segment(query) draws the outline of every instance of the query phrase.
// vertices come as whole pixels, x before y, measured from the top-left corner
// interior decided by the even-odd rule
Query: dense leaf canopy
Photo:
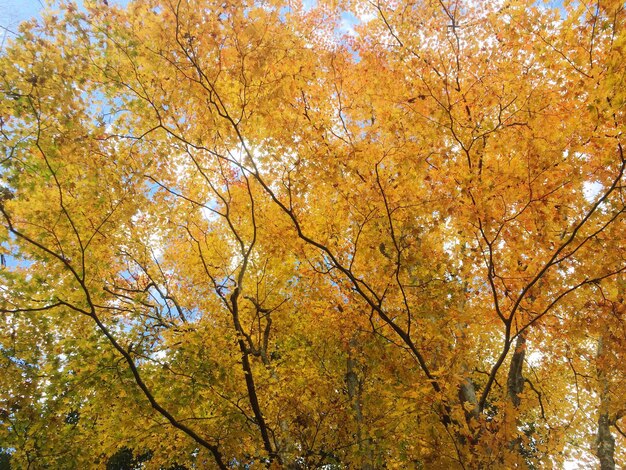
[[[133,0],[124,8],[93,0],[81,5],[63,0],[36,22],[26,23],[0,54],[0,251],[0,443],[13,468],[121,468],[123,462],[144,468],[413,468],[436,469],[562,468],[567,462],[610,469],[626,464],[626,345],[625,114],[626,14],[622,0],[564,1],[555,7],[532,0],[317,1],[277,0]]]

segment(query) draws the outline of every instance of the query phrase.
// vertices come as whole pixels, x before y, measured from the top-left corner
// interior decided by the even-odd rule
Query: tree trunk
[[[359,453],[363,459],[360,467],[364,470],[373,470],[372,459],[372,453],[371,444],[369,438],[362,439],[363,418],[361,398],[362,392],[362,383],[357,374],[358,364],[352,354],[352,350],[348,352],[347,366],[347,370],[345,379],[347,387],[348,395],[351,401],[356,423],[356,436],[358,443]],[[350,343],[351,348],[357,345],[353,339]]]
[[[596,454],[600,462],[600,470],[616,470],[614,457],[615,447],[615,440],[610,431],[610,425],[611,423],[609,413],[610,400],[609,389],[609,381],[602,360],[605,354],[604,349],[604,340],[601,336],[598,341],[597,357],[598,361],[597,375],[599,387],[600,402],[596,443]]]
[[[523,333],[517,337],[514,354],[513,355],[510,366],[507,381],[507,388],[508,394],[514,406],[517,408],[520,403],[519,395],[523,390],[525,380],[522,374],[524,361],[526,350],[526,338],[524,333]]]

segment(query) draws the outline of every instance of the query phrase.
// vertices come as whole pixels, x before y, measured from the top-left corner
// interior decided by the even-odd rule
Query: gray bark
[[[517,337],[514,354],[513,355],[510,366],[507,381],[507,388],[508,394],[514,406],[518,407],[520,403],[520,399],[519,395],[523,390],[525,381],[522,374],[523,370],[523,366],[526,350],[526,339],[525,334],[522,334]]]
[[[615,449],[615,440],[610,430],[610,426],[611,422],[609,414],[610,399],[609,390],[609,380],[605,370],[600,361],[597,371],[597,375],[600,392],[600,402],[598,422],[598,427],[596,439],[596,454],[600,462],[600,470],[616,470],[614,457]],[[603,337],[598,340],[597,358],[600,359],[605,355]]]
[[[359,453],[363,458],[363,462],[361,466],[362,470],[373,470],[371,443],[369,439],[362,439],[363,417],[361,397],[362,395],[362,384],[357,373],[359,367],[350,350],[347,361],[347,369],[345,378],[346,382],[348,395],[351,401],[357,427],[356,432],[356,436],[358,443]],[[355,346],[355,342],[351,340],[350,347]]]
[[[459,397],[464,407],[466,418],[468,422],[472,419],[478,418],[480,413],[478,405],[474,383],[468,378],[466,378],[460,387],[459,392]],[[472,405],[472,408],[468,410],[469,407],[465,407],[466,402]]]

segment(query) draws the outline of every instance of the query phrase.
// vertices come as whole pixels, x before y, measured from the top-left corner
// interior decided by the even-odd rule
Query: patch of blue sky
[[[22,369],[35,369],[37,366],[37,364],[27,362],[25,359],[15,356],[15,351],[12,349],[6,348],[0,345],[0,354],[6,359],[10,362]]]
[[[158,309],[158,313],[162,318],[166,318],[171,321],[175,321],[179,318],[178,309],[179,306],[186,321],[191,322],[197,321],[201,316],[201,312],[196,308],[189,308],[179,304],[178,306],[173,301],[166,285],[158,286],[153,282],[144,290],[154,302],[154,307]],[[143,315],[133,319],[133,318],[126,316],[122,323],[122,331],[126,332],[130,332],[133,327],[137,327],[145,323],[151,325],[160,324],[160,320],[150,319]],[[134,273],[127,269],[118,273],[118,276],[126,281],[129,285],[133,286],[139,273]],[[132,295],[123,292],[123,294],[128,296],[126,303],[133,303],[137,306],[141,305],[142,309],[147,306],[139,301],[131,301]]]
[[[317,0],[303,0],[302,3],[303,8],[305,11],[309,11],[316,7],[317,5]]]
[[[40,13],[44,6],[44,0],[0,0],[0,26],[2,29],[2,45],[8,36],[16,33],[20,23],[33,18],[40,18]]]
[[[557,10],[560,14],[561,20],[565,19],[567,15],[567,11],[564,5],[564,0],[537,0],[536,4],[541,8],[545,8],[551,10]]]
[[[353,36],[357,35],[355,27],[361,23],[361,20],[355,15],[351,12],[345,11],[340,14],[340,21],[339,32]]]
[[[358,36],[358,33],[355,28],[363,22],[355,15],[351,12],[347,11],[343,11],[340,15],[339,25],[335,29],[334,33],[339,43],[346,47],[356,62],[360,62],[360,57],[358,51],[353,48],[349,41],[345,40],[349,38]]]
[[[8,242],[4,242],[0,245],[1,247],[2,255],[0,260],[3,267],[10,270],[29,268],[34,262],[20,254],[15,245]],[[16,238],[15,234],[9,233],[9,239],[14,242]]]
[[[16,34],[20,24],[25,21],[32,19],[41,19],[41,13],[46,8],[47,0],[0,0],[0,29],[2,30],[0,42],[0,45],[4,45],[4,43],[8,37]],[[109,5],[113,5],[126,6],[131,0],[108,0]],[[104,0],[101,0],[104,8]]]

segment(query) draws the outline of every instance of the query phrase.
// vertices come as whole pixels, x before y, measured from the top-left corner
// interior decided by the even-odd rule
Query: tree
[[[622,1],[567,2],[555,9],[529,1],[319,2],[312,6],[293,1],[140,0],[121,8],[92,1],[81,7],[65,0],[39,24],[27,23],[1,56],[2,197],[2,292],[0,432],[14,467],[84,468],[103,464],[122,449],[150,449],[145,467],[245,468],[264,464],[276,468],[552,468],[571,460],[602,463],[604,469],[624,461],[624,302],[626,259],[624,212],[625,11]],[[347,35],[340,32],[346,22],[356,22]]]

